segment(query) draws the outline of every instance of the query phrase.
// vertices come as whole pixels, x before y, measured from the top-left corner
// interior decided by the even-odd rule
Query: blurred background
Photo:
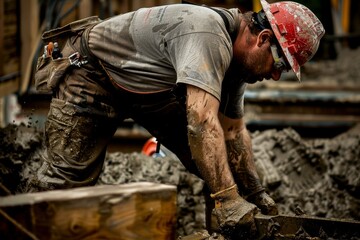
[[[264,82],[249,86],[245,99],[247,125],[250,131],[263,130],[271,128],[281,129],[288,127],[294,128],[303,138],[322,137],[332,137],[350,128],[360,122],[360,56],[359,52],[360,38],[360,1],[350,0],[295,0],[310,8],[319,18],[326,29],[326,33],[314,58],[302,68],[302,82],[295,81],[295,76],[291,73],[284,74],[279,82]],[[167,4],[180,3],[182,0],[0,0],[0,127],[4,127],[10,124],[23,124],[42,130],[45,122],[51,96],[47,94],[41,94],[35,91],[33,76],[37,58],[42,53],[43,45],[41,38],[42,33],[47,30],[65,25],[73,21],[90,16],[96,15],[103,19],[119,14],[145,7]],[[119,126],[109,151],[121,150],[127,152],[137,151],[150,136],[145,130],[129,120]],[[189,0],[193,3],[230,8],[236,7],[243,11],[257,11],[261,9],[260,0]]]

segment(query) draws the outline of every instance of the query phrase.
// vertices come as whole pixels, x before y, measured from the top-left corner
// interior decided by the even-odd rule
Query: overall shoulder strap
[[[231,38],[232,42],[234,42],[236,38],[236,34],[233,30],[233,32],[230,31],[230,25],[229,21],[224,12],[219,9],[217,9],[213,7],[208,6],[204,4],[200,5],[191,2],[185,1],[183,0],[182,3],[185,4],[189,4],[201,6],[206,7],[214,11],[220,15],[223,20],[227,31]]]

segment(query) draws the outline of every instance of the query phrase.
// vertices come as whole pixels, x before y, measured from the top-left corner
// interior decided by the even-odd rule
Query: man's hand
[[[256,228],[254,220],[254,215],[260,211],[257,208],[254,204],[248,202],[239,195],[237,191],[237,186],[235,185],[211,195],[211,196],[215,201],[215,207],[213,213],[217,218],[221,233],[226,236],[235,236],[240,237],[241,234],[243,238],[244,237],[250,237],[256,235]]]
[[[278,214],[278,210],[277,206],[275,202],[265,191],[262,191],[246,199],[249,201],[253,203],[259,208],[260,208],[261,212],[266,215],[276,215]]]

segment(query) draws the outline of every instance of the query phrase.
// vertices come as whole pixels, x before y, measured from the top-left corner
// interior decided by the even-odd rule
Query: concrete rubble
[[[360,220],[360,154],[360,124],[353,128],[331,139],[304,139],[294,130],[290,128],[279,130],[272,129],[252,133],[254,152],[257,167],[264,185],[279,205],[280,213],[292,215],[304,213],[308,215],[321,217]],[[145,181],[176,185],[178,189],[178,211],[177,234],[182,237],[204,229],[204,200],[202,194],[203,181],[187,172],[176,157],[172,155],[161,157],[149,157],[137,152],[129,153],[114,152],[107,155],[103,171],[97,184],[119,184],[132,182]],[[31,180],[42,161],[43,141],[42,133],[31,127],[23,125],[18,126],[10,125],[0,130],[0,179],[2,195],[23,193],[27,191],[27,182]]]

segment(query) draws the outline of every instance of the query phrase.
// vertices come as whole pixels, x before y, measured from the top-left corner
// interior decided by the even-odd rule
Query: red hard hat
[[[325,33],[324,27],[320,21],[310,9],[299,3],[287,1],[270,4],[264,0],[260,0],[261,4],[272,29],[287,60],[300,82],[301,79],[300,74],[300,67],[312,58],[316,52],[319,46],[320,40]]]

